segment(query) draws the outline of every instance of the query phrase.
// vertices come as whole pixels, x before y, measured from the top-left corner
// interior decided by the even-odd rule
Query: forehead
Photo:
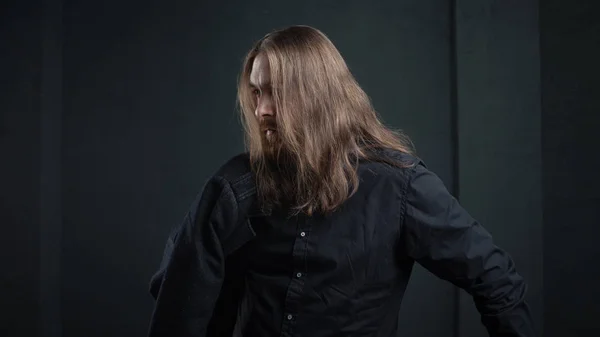
[[[268,60],[263,54],[258,54],[255,58],[252,65],[250,76],[250,82],[252,85],[261,87],[270,84],[270,70]]]

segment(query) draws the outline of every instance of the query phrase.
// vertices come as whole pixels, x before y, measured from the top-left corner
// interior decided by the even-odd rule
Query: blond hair
[[[371,149],[390,149],[405,153],[412,153],[410,141],[401,132],[392,130],[383,125],[372,105],[369,98],[356,81],[338,50],[326,35],[314,28],[306,26],[294,26],[271,32],[255,43],[246,56],[238,84],[238,102],[245,131],[246,147],[250,155],[252,167],[256,175],[258,194],[265,206],[270,207],[281,204],[283,200],[290,200],[292,209],[309,214],[333,211],[357,190],[359,183],[357,168],[359,159],[373,159]],[[268,164],[255,111],[257,103],[252,91],[249,78],[254,60],[259,53],[265,55],[270,68],[272,93],[276,111],[277,135],[280,146],[287,154],[288,161],[293,162],[293,169],[274,169]]]

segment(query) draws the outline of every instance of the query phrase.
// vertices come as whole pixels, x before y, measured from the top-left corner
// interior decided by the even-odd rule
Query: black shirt
[[[438,177],[416,158],[397,153],[385,152],[391,157],[416,163],[412,167],[403,169],[378,162],[362,162],[358,169],[360,184],[357,192],[331,215],[289,216],[280,209],[267,215],[254,212],[250,201],[255,190],[247,170],[247,156],[238,157],[224,166],[212,181],[219,188],[206,187],[173,240],[174,251],[167,249],[161,270],[152,280],[157,303],[150,330],[150,336],[304,336],[308,337],[355,336],[396,336],[399,309],[413,266],[417,262],[436,275],[467,291],[473,298],[490,336],[535,336],[525,299],[526,285],[508,254],[494,244],[491,235],[460,206]]]

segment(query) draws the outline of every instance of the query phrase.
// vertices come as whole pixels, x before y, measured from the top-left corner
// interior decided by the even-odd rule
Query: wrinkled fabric
[[[359,166],[360,185],[357,192],[332,214],[308,216],[300,215],[290,216],[283,210],[274,210],[267,215],[257,211],[254,187],[246,155],[238,156],[223,166],[204,188],[180,227],[169,238],[160,268],[151,281],[151,293],[157,300],[149,331],[150,337],[217,336],[308,336],[312,337],[349,336],[396,336],[400,305],[415,262],[471,294],[490,336],[535,336],[526,300],[526,285],[508,254],[494,243],[491,236],[457,201],[447,190],[442,181],[416,157],[385,150],[381,156],[414,164],[403,170],[378,161],[362,161]]]

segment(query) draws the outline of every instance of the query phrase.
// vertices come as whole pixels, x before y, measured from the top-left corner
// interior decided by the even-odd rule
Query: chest
[[[354,206],[326,217],[315,217],[299,216],[289,217],[277,215],[252,219],[252,225],[257,235],[250,248],[249,266],[251,271],[265,275],[286,277],[300,273],[308,277],[314,282],[334,282],[338,280],[351,280],[362,283],[374,283],[385,282],[398,276],[400,265],[398,260],[399,228],[399,209],[389,207],[390,205],[381,204],[377,207],[366,207],[359,208]]]

